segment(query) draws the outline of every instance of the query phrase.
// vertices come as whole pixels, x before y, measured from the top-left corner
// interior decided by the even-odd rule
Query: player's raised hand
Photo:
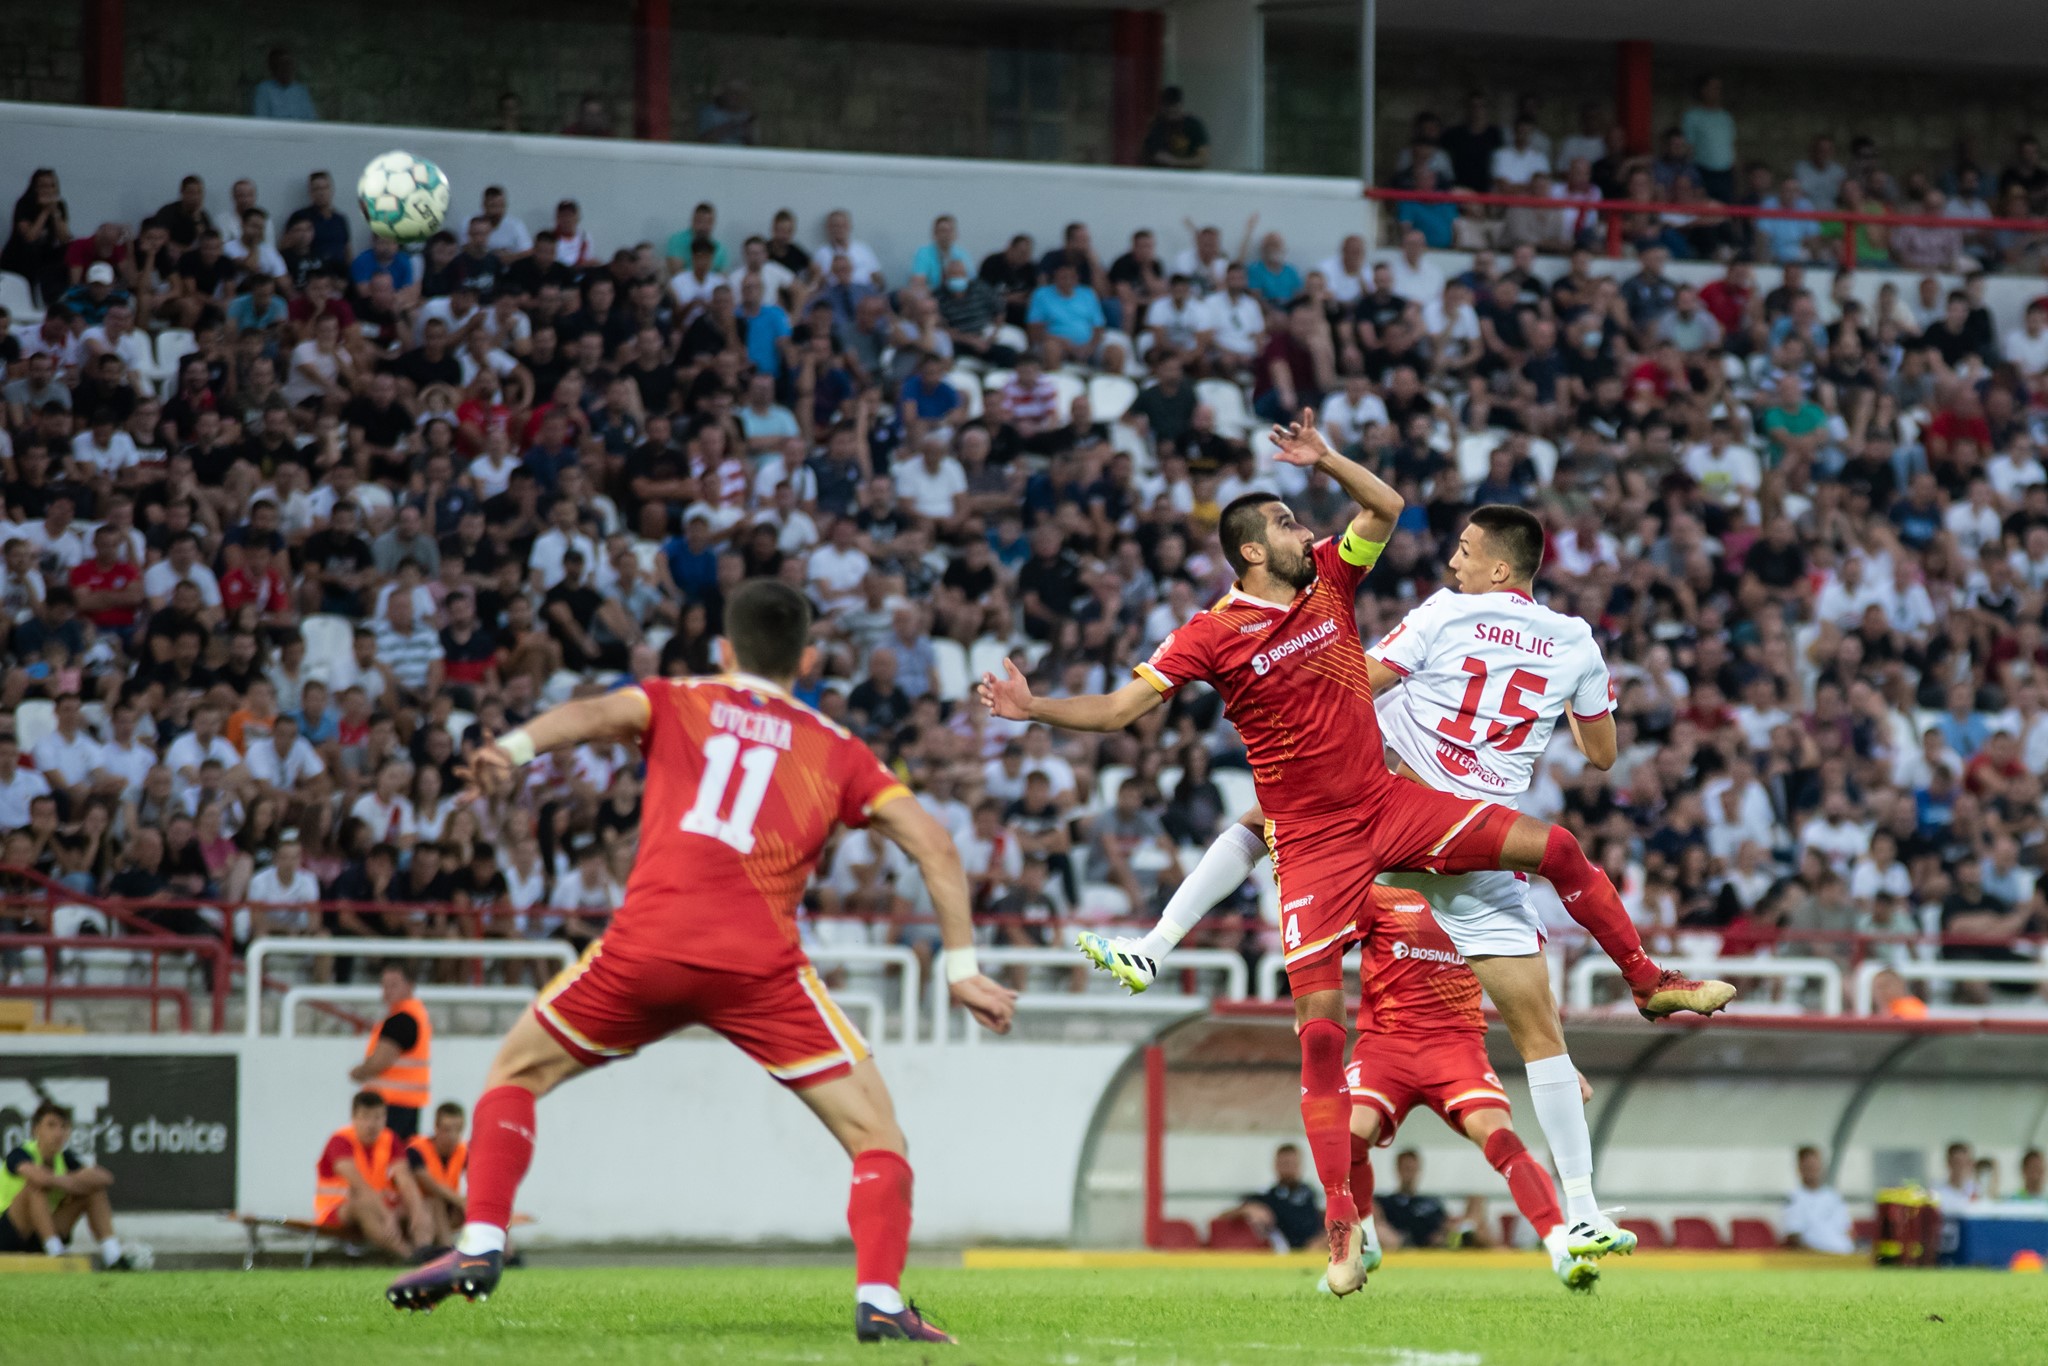
[[[468,765],[456,767],[455,774],[465,785],[462,798],[465,802],[501,796],[511,792],[515,786],[518,766],[510,755],[489,738],[476,750]]]
[[[1032,696],[1027,679],[1017,668],[1013,660],[1006,657],[1003,662],[1004,676],[999,679],[994,673],[985,673],[977,688],[979,700],[994,716],[1009,720],[1024,721],[1030,719],[1029,709]]]
[[[1276,457],[1284,463],[1302,467],[1311,467],[1333,451],[1317,427],[1314,411],[1305,407],[1296,421],[1287,425],[1275,424],[1269,433],[1276,446]]]
[[[980,1025],[997,1034],[1007,1034],[1011,1027],[1017,996],[1015,991],[1000,985],[986,976],[977,974],[949,984],[949,993],[953,1003],[967,1010]]]

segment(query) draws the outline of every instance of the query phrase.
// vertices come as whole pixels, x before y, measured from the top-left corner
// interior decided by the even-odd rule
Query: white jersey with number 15
[[[1465,595],[1446,588],[1423,602],[1366,654],[1402,675],[1404,681],[1379,697],[1376,709],[1387,744],[1432,787],[1514,805],[1530,784],[1535,761],[1544,753],[1558,720],[1569,708],[1580,722],[1599,720],[1611,709],[1608,670],[1587,622],[1545,608],[1517,590]]]

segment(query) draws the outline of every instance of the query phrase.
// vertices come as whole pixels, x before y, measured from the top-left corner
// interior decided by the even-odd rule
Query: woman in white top
[[[444,794],[445,783],[440,770],[430,763],[423,763],[414,778],[412,789],[412,799],[414,822],[420,841],[431,843],[441,842],[453,804]]]

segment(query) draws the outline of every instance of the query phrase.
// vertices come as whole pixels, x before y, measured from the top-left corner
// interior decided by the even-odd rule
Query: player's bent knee
[[[1527,815],[1517,817],[1510,827],[1503,843],[1500,858],[1502,867],[1511,871],[1534,872],[1542,865],[1553,826]]]
[[[1492,1134],[1503,1129],[1512,1129],[1510,1114],[1502,1109],[1487,1107],[1467,1112],[1462,1121],[1463,1130],[1472,1141],[1483,1146]]]

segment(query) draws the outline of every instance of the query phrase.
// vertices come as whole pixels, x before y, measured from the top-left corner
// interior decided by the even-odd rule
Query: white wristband
[[[537,751],[532,737],[522,729],[515,729],[496,739],[496,745],[511,758],[516,766],[523,766],[533,761]]]
[[[945,978],[949,985],[980,974],[976,951],[972,946],[945,950],[941,954]]]

